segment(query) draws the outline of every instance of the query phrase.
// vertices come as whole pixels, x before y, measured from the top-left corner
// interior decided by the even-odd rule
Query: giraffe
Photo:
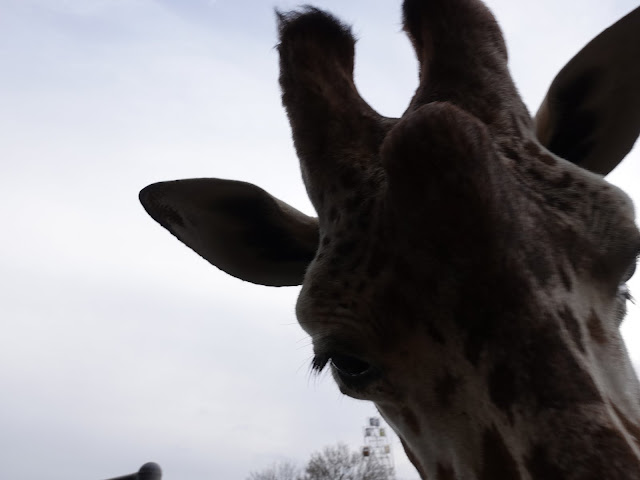
[[[509,76],[505,42],[494,16],[480,0],[405,0],[402,7],[404,29],[417,53],[420,83],[402,118],[383,118],[358,95],[353,79],[355,41],[350,28],[325,11],[309,7],[278,15],[280,83],[306,190],[319,217],[309,217],[256,186],[233,180],[195,179],[156,183],[143,189],[139,196],[146,211],[172,234],[218,268],[240,279],[268,286],[302,285],[295,311],[300,324],[313,340],[313,370],[329,368],[340,390],[350,397],[372,401],[400,438],[408,456],[423,479],[582,480],[640,479],[640,387],[619,331],[629,294],[625,285],[635,268],[640,242],[630,198],[603,179],[629,152],[640,131],[640,7],[588,43],[558,74],[534,119],[530,116]]]

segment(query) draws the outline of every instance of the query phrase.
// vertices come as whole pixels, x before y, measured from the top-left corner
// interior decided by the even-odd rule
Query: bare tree
[[[302,480],[300,469],[292,462],[285,461],[283,462],[275,463],[270,467],[260,472],[251,472],[246,480]]]
[[[346,444],[338,444],[335,446],[327,446],[320,452],[313,453],[305,469],[305,473],[301,480],[392,480],[394,477],[393,471],[388,468],[373,454],[368,457],[364,457],[358,452],[351,452]]]
[[[364,458],[361,453],[351,451],[347,445],[340,443],[334,446],[327,446],[322,451],[313,453],[303,472],[294,464],[290,462],[277,463],[260,472],[252,472],[246,480],[391,480],[395,478],[393,470],[388,468],[373,454]]]

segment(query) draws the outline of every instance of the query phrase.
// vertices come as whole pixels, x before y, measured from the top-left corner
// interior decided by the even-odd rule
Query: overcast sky
[[[299,288],[274,289],[245,283],[216,270],[154,223],[138,204],[137,191],[156,180],[211,176],[251,181],[311,215],[278,91],[273,7],[293,8],[298,2],[247,0],[0,0],[0,216],[4,225],[0,249],[0,479],[101,479],[131,472],[150,459],[162,464],[166,480],[239,479],[282,458],[304,462],[312,451],[341,440],[356,448],[362,441],[361,427],[373,406],[341,396],[330,377],[309,377],[310,341],[297,325],[292,308]],[[489,3],[502,26],[509,46],[512,72],[529,108],[535,111],[555,73],[591,38],[637,5],[637,0],[524,1],[494,0]],[[385,115],[401,115],[417,83],[416,63],[408,41],[400,32],[399,0],[325,0],[314,2],[353,24],[358,37],[356,79],[363,96]],[[640,153],[637,148],[609,178],[640,201]],[[640,312],[633,306],[623,329],[634,360],[640,366]],[[400,479],[418,478],[396,441],[394,448]],[[630,286],[640,293],[637,278]]]

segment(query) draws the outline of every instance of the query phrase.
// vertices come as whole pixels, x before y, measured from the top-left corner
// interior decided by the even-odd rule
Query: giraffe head
[[[141,192],[142,203],[153,218],[214,265],[239,278],[266,285],[303,285],[296,308],[299,322],[314,342],[314,369],[330,368],[343,394],[372,401],[396,431],[423,478],[543,479],[628,478],[640,469],[640,389],[619,331],[628,295],[625,284],[633,272],[640,243],[630,199],[602,178],[628,153],[640,130],[640,74],[633,59],[639,57],[640,8],[633,12],[591,42],[557,75],[535,120],[530,117],[511,80],[503,37],[491,12],[478,0],[406,0],[403,7],[404,25],[420,64],[420,85],[401,119],[381,117],[360,97],[353,82],[354,40],[349,28],[325,12],[311,8],[279,15],[281,86],[305,185],[319,217],[308,217],[253,185],[215,178],[154,183]]]

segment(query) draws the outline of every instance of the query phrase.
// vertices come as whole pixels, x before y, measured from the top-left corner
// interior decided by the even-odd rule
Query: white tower
[[[362,455],[369,458],[374,457],[384,467],[389,471],[389,478],[395,478],[394,473],[394,465],[390,439],[388,435],[389,431],[387,427],[381,425],[381,421],[379,417],[369,417],[363,430],[364,438],[364,444],[362,448]]]

